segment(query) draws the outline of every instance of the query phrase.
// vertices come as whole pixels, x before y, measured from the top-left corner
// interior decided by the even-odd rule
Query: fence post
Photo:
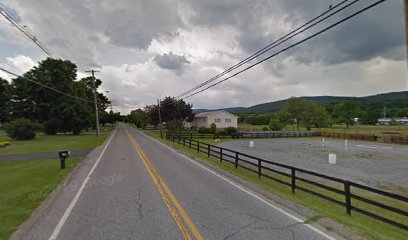
[[[292,193],[295,193],[296,185],[296,170],[295,168],[291,168],[291,185]]]
[[[192,146],[192,139],[190,137],[189,142],[189,147],[191,150]]]
[[[258,159],[258,177],[260,180],[261,176],[261,161],[262,160]]]
[[[202,139],[204,139],[204,134],[202,132]]]
[[[200,143],[201,142],[197,141],[197,153],[199,153],[200,147]]]
[[[223,148],[220,148],[220,161],[222,164],[223,156]]]
[[[183,138],[183,146],[185,146],[185,138]]]
[[[178,139],[178,144],[180,144],[180,142],[181,138],[179,134]]]
[[[216,135],[215,132],[213,137],[215,138],[213,139],[216,139]]]
[[[348,215],[351,215],[351,200],[350,187],[350,183],[349,181],[345,181],[344,183],[345,199],[346,207],[346,211]]]
[[[190,133],[190,139],[194,138],[193,137],[193,133]]]
[[[235,168],[239,167],[238,166],[238,162],[239,158],[238,154],[239,156],[239,152],[236,152],[235,159]]]
[[[207,153],[209,159],[210,155],[210,146],[212,145],[208,144],[208,150],[207,148],[208,152],[208,155]]]

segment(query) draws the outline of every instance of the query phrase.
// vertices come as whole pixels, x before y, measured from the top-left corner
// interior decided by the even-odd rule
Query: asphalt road
[[[238,183],[203,165],[181,155],[128,126],[120,125],[110,139],[100,148],[94,151],[86,161],[54,195],[33,216],[12,238],[17,239],[164,239],[326,239],[330,237],[312,226],[305,224],[298,218],[291,215]]]

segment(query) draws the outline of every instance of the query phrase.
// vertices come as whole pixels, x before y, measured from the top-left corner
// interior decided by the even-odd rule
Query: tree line
[[[0,78],[0,122],[8,131],[10,136],[17,139],[20,138],[12,134],[27,129],[41,130],[46,134],[53,135],[59,133],[66,133],[79,134],[82,130],[95,127],[95,118],[93,90],[93,77],[87,77],[77,80],[77,66],[73,63],[67,60],[47,58],[21,76],[11,79],[11,82]],[[101,124],[112,123],[118,119],[119,113],[105,112],[110,103],[109,99],[102,93],[98,92],[97,97],[98,107],[100,116]],[[72,97],[56,92],[27,80],[28,79],[32,80],[73,96]],[[102,83],[101,79],[96,79],[95,84],[96,90],[100,87]],[[33,136],[23,136],[19,139],[29,139],[34,137]]]
[[[384,105],[393,106],[388,108],[387,112],[387,116],[400,117],[408,116],[408,104],[406,101],[398,100],[387,101],[386,104],[380,102],[360,103],[354,101],[334,102],[323,104],[318,104],[312,101],[301,98],[292,97],[286,101],[281,110],[271,113],[236,113],[239,117],[239,123],[243,123],[255,125],[269,125],[275,129],[279,129],[284,126],[291,125],[294,129],[298,129],[301,125],[307,128],[316,127],[330,127],[334,124],[343,124],[348,128],[349,126],[357,123],[367,125],[373,125],[377,124],[377,120],[383,116],[384,112]]]

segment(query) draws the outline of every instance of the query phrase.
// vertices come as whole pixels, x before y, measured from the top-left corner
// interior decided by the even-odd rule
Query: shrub
[[[229,127],[225,129],[225,134],[228,135],[232,135],[237,133],[237,129],[233,127]]]
[[[262,130],[264,131],[268,131],[270,129],[267,127],[263,127]]]
[[[212,123],[209,130],[209,133],[214,134],[216,132],[217,128],[216,124],[214,123]]]
[[[20,140],[30,140],[35,138],[36,134],[36,132],[40,130],[41,129],[41,125],[28,119],[22,118],[20,118],[5,124],[5,129],[8,136],[13,139]]]
[[[280,124],[282,123],[278,120],[280,119],[274,118],[273,118],[270,120],[269,127],[272,131],[278,131],[283,129],[283,124]]]
[[[207,129],[204,127],[200,127],[199,129],[198,127],[198,132],[203,134],[207,132]]]

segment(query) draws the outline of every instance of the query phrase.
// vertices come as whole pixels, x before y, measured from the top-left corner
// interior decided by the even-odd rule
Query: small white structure
[[[336,159],[337,161],[336,157],[336,154],[334,153],[329,153],[328,162],[330,164],[336,164]]]
[[[250,141],[249,143],[249,147],[252,148],[254,147],[254,141]]]
[[[380,118],[376,121],[378,121],[378,124],[383,125],[390,125],[392,123],[392,119],[390,118]]]
[[[407,117],[404,117],[400,118],[379,118],[377,121],[379,125],[389,125],[393,124],[402,125],[408,125],[408,119]]]
[[[194,119],[191,123],[191,127],[197,129],[201,127],[204,127],[209,128],[213,122],[216,124],[217,128],[221,129],[229,127],[233,127],[237,129],[238,117],[226,111],[210,111],[208,112],[204,112],[198,113],[196,114]]]

